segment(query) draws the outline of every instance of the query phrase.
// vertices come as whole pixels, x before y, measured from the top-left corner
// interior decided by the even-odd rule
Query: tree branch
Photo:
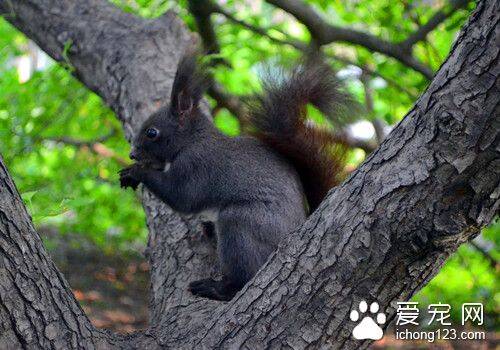
[[[216,4],[212,2],[202,2],[191,0],[189,7],[198,25],[198,32],[204,44],[205,48],[214,48],[215,51],[209,53],[220,53],[220,48],[210,17],[214,13],[219,13],[224,15],[233,21],[261,35],[269,37],[266,30],[246,24],[245,22],[240,21]],[[237,96],[227,93],[217,82],[213,81],[208,93],[217,103],[219,107],[223,107],[227,109],[241,121],[244,121],[245,115],[245,109],[244,105]],[[354,137],[345,129],[338,132],[334,135],[340,143],[344,144],[352,148],[358,148],[363,149],[368,155],[377,147],[373,142],[367,141]],[[289,44],[303,51],[307,50],[304,45],[296,45],[290,41],[277,41],[281,44]]]
[[[245,113],[245,109],[243,104],[237,96],[230,94],[223,90],[223,89],[218,83],[214,82],[211,86],[208,91],[209,96],[213,98],[217,103],[219,107],[225,108],[231,112],[236,118],[240,120],[244,120]]]
[[[215,9],[214,4],[210,1],[206,1],[188,0],[188,6],[189,10],[193,15],[195,19],[198,29],[198,33],[202,39],[203,45],[205,49],[205,52],[210,53],[208,54],[220,53],[220,46],[211,20],[211,16]]]
[[[405,40],[400,43],[405,49],[409,51],[416,43],[425,39],[427,35],[459,9],[466,6],[469,2],[469,0],[450,0],[450,7],[448,10],[442,9],[436,12],[429,20],[429,21],[420,27],[412,34]]]
[[[336,42],[346,42],[364,47],[374,52],[379,52],[396,59],[405,65],[419,72],[428,79],[432,78],[434,74],[431,68],[416,59],[399,45],[387,41],[370,34],[355,30],[328,24],[323,19],[312,7],[299,0],[266,0],[271,4],[291,14],[308,28],[315,41],[320,45],[324,45]]]
[[[290,39],[290,38],[283,40],[277,39],[269,35],[265,29],[250,25],[242,21],[238,20],[232,20],[236,23],[239,24],[255,33],[266,37],[275,42],[279,44],[288,45],[295,48],[304,53],[308,53],[310,49],[307,45],[297,40]],[[415,99],[418,97],[415,94],[394,80],[379,73],[365,66],[362,69],[368,73],[373,76],[380,77],[387,81],[390,84],[405,92],[406,94]],[[347,64],[352,65],[359,66],[359,63],[353,61],[341,56],[337,55],[328,55],[337,61]],[[219,10],[213,10],[217,13],[223,13],[229,19],[231,20],[235,17],[226,11],[222,12]],[[203,37],[203,33],[199,33],[203,40],[206,40]],[[285,36],[287,34],[281,33]]]
[[[373,91],[370,85],[369,74],[363,70],[361,75],[360,80],[363,86],[364,92],[365,104],[367,112],[369,113],[371,118],[371,122],[374,128],[377,144],[378,146],[385,139],[386,133],[385,129],[386,125],[385,121],[375,115],[373,96]]]
[[[500,264],[499,263],[490,253],[490,252],[474,240],[473,240],[468,243],[472,246],[472,247],[482,255],[485,260],[487,260],[492,269],[496,270],[497,271]]]
[[[69,348],[97,344],[109,348],[259,348],[272,347],[353,349],[366,348],[369,343],[356,341],[349,336],[355,323],[349,321],[350,310],[362,299],[377,300],[391,321],[396,310],[390,306],[397,300],[407,300],[434,276],[448,256],[462,243],[474,237],[498,212],[500,204],[500,166],[499,75],[496,39],[500,33],[500,4],[494,0],[481,1],[458,38],[449,57],[417,104],[381,145],[345,183],[331,191],[318,210],[280,246],[251,282],[229,304],[193,298],[186,290],[188,281],[209,276],[215,265],[212,249],[195,232],[197,222],[177,215],[145,191],[144,202],[150,233],[148,246],[151,269],[151,326],[147,331],[128,336],[114,337],[92,328],[75,304],[68,287],[59,274],[45,275],[56,268],[37,268],[51,265],[40,243],[29,243],[36,235],[21,204],[7,210],[5,205],[20,198],[0,165],[0,261],[15,262],[6,270],[0,270],[0,289],[0,297],[1,340],[17,341],[25,347],[35,347],[49,339],[48,347]],[[15,17],[8,17],[17,27],[36,38],[40,45],[59,58],[63,47],[57,37],[71,37],[76,49],[69,56],[78,76],[109,102],[129,131],[162,102],[170,88],[177,59],[190,39],[173,15],[156,21],[146,21],[124,15],[100,1],[55,0],[11,2],[0,0],[0,11],[15,13]],[[39,328],[23,316],[27,312],[41,318],[45,315],[57,322],[57,333],[50,327]],[[5,306],[11,291],[16,301]],[[60,305],[71,305],[70,314]]]
[[[0,272],[0,344],[10,349],[33,348],[47,349],[55,347],[64,348],[95,348],[99,346],[123,346],[126,337],[112,336],[106,332],[93,327],[73,295],[69,286],[51,260],[44,248],[40,237],[33,226],[16,188],[8,174],[2,158],[0,156],[0,253],[1,257]]]
[[[114,151],[102,143],[117,133],[114,130],[108,134],[98,138],[94,140],[81,140],[69,137],[41,137],[40,140],[46,141],[51,141],[68,145],[73,146],[77,148],[85,148],[98,155],[106,158],[110,158],[114,160],[119,164],[123,166],[127,166],[130,165],[130,162],[120,156]]]
[[[381,74],[375,70],[372,69],[365,65],[360,66],[360,64],[346,57],[339,55],[328,54],[328,57],[330,57],[334,60],[338,61],[347,65],[350,65],[358,67],[364,72],[374,77],[378,77],[383,79],[389,84],[405,93],[411,98],[416,100],[418,96],[413,92],[409,90],[405,87],[395,80],[386,76]]]
[[[377,144],[371,140],[367,140],[359,138],[354,136],[345,128],[333,133],[334,140],[335,138],[339,144],[344,144],[351,148],[358,148],[363,150],[367,155],[373,152],[377,148]]]
[[[307,45],[298,40],[295,40],[291,38],[283,39],[276,38],[269,34],[269,29],[266,29],[255,26],[237,18],[232,14],[224,9],[220,6],[214,3],[213,13],[218,13],[222,15],[231,21],[239,25],[248,30],[265,37],[274,42],[284,45],[288,45],[293,47],[301,51],[307,51]],[[288,37],[288,35],[282,32],[281,33],[283,36]]]

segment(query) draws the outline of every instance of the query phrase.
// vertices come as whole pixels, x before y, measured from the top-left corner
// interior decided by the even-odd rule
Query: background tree
[[[482,2],[455,46],[453,53],[409,115],[374,154],[342,187],[338,188],[288,245],[282,248],[238,299],[227,305],[193,300],[185,290],[186,282],[205,274],[214,258],[209,246],[195,235],[197,222],[174,215],[146,192],[143,197],[150,230],[149,257],[151,264],[151,329],[135,336],[115,337],[95,330],[84,316],[44,252],[4,168],[2,174],[2,237],[5,266],[2,273],[2,338],[15,344],[54,346],[139,344],[181,346],[196,343],[206,346],[243,344],[256,346],[282,344],[299,347],[333,341],[336,347],[356,347],[348,332],[353,325],[345,321],[351,307],[364,296],[377,298],[392,316],[390,301],[408,298],[437,272],[445,258],[489,221],[498,209],[498,115],[498,59],[494,41],[498,31],[498,8],[496,3]],[[457,1],[436,12],[431,8],[424,14],[407,10],[417,24],[401,20],[405,11],[390,14],[399,27],[391,33],[378,22],[360,31],[348,29],[363,21],[363,13],[337,20],[344,27],[330,25],[305,1],[269,1],[273,6],[261,6],[265,15],[256,14],[243,20],[235,16],[238,3],[229,3],[223,8],[211,2],[181,4],[185,22],[200,31],[206,50],[221,54],[215,76],[219,83],[210,93],[216,123],[229,133],[237,133],[242,99],[249,90],[237,90],[255,83],[249,68],[271,57],[288,61],[308,50],[322,49],[335,62],[352,64],[360,74],[350,89],[364,97],[379,140],[384,139],[384,123],[392,124],[413,101],[398,98],[398,114],[386,89],[396,89],[400,95],[417,95],[445,55],[422,39],[444,20],[455,14],[456,7],[466,5]],[[95,0],[87,3],[26,1],[21,3],[0,0],[3,15],[105,100],[122,122],[127,139],[135,126],[166,99],[177,59],[191,38],[178,18],[170,12],[151,21],[127,15],[104,2]],[[86,153],[85,162],[95,156],[100,168],[98,183],[108,179],[102,159],[122,164],[125,146],[119,142],[118,124],[110,118],[110,112],[96,109],[94,96],[73,94],[84,89],[77,87],[60,91],[74,99],[88,98],[82,106],[103,113],[72,124],[23,123],[4,113],[2,118],[17,138],[6,137],[22,153],[41,142],[47,147],[60,147],[67,158],[66,169],[76,164],[75,154]],[[82,180],[69,186],[101,194],[100,201],[114,202],[120,214],[126,213],[112,198],[112,187]],[[76,112],[62,103],[45,112],[29,106],[18,114],[47,119]],[[371,152],[375,142],[355,139],[348,128],[334,131],[353,146]],[[299,22],[275,21],[277,8],[294,16]],[[39,171],[18,165],[19,172],[28,178]],[[90,207],[77,192],[72,207]],[[35,155],[48,164],[57,156],[41,152]],[[131,209],[122,222],[138,222],[137,214]],[[378,90],[371,76],[382,77],[387,86]],[[15,148],[2,149],[15,163]],[[254,36],[259,37],[246,49],[241,43]],[[27,202],[43,193],[25,192]],[[112,214],[96,216],[102,231],[107,227],[99,221]],[[365,16],[375,13],[378,5],[370,5]],[[324,11],[333,11],[331,6],[317,2]],[[232,25],[213,25],[222,18]],[[18,94],[9,102],[21,107],[25,104],[16,101]],[[412,68],[401,74],[400,63]],[[458,145],[448,143],[447,136],[451,134]],[[318,304],[323,313],[313,315]],[[110,121],[104,128],[100,117]],[[343,239],[332,242],[332,234]],[[152,11],[138,6],[135,11]],[[221,45],[219,39],[233,39]],[[95,140],[96,129],[103,133]]]

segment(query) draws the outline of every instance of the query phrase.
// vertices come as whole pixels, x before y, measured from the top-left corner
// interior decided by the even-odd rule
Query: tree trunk
[[[449,57],[415,106],[371,156],[340,186],[331,191],[318,210],[282,244],[256,276],[231,302],[225,303],[194,298],[185,290],[188,282],[214,272],[214,254],[209,244],[200,238],[196,221],[176,214],[145,191],[143,198],[149,229],[148,255],[151,266],[151,324],[147,330],[126,336],[114,335],[94,328],[76,302],[67,284],[48,257],[4,165],[0,162],[0,344],[13,348],[192,348],[307,348],[357,349],[367,347],[370,341],[356,341],[349,335],[356,323],[349,321],[349,313],[362,300],[377,300],[391,321],[394,317],[396,301],[407,300],[437,273],[445,260],[464,242],[472,238],[498,213],[500,192],[499,39],[500,4],[494,0],[481,1],[455,43]],[[34,0],[14,1],[0,0],[0,10],[10,22],[34,40],[55,59],[61,61],[68,57],[76,76],[110,105],[122,122],[128,139],[137,125],[151,112],[167,100],[178,57],[192,39],[176,16],[170,12],[157,20],[145,20],[125,14],[102,0]]]

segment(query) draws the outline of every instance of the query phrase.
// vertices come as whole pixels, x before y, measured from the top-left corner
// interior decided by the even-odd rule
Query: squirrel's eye
[[[157,129],[153,128],[148,128],[145,133],[148,138],[153,139],[157,137],[159,133]]]

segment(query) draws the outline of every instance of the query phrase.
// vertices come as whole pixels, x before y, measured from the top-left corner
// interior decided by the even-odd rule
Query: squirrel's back
[[[328,66],[317,62],[312,62],[298,67],[288,74],[282,71],[273,71],[263,82],[263,92],[250,107],[248,121],[253,128],[256,136],[288,160],[297,169],[311,211],[315,210],[324,198],[329,190],[340,182],[343,171],[343,163],[346,148],[341,145],[329,131],[317,128],[307,121],[307,105],[312,104],[333,122],[340,118],[340,111],[349,99],[348,95],[340,91],[340,85],[333,72]]]

